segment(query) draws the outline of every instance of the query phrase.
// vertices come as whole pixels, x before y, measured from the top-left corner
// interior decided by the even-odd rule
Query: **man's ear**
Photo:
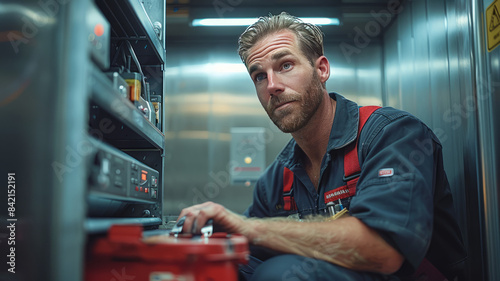
[[[330,74],[330,65],[328,60],[325,56],[321,56],[316,60],[315,65],[315,69],[317,72],[320,79],[321,83],[325,83],[329,78]]]

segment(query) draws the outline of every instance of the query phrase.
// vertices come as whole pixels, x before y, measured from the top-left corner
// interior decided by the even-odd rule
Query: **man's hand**
[[[221,205],[211,202],[206,202],[202,204],[196,205],[183,209],[180,214],[178,220],[185,216],[185,219],[183,229],[183,233],[199,234],[202,228],[209,219],[213,219],[214,226],[222,228],[225,232],[232,233],[239,233],[244,234],[246,228],[245,218],[230,211]]]

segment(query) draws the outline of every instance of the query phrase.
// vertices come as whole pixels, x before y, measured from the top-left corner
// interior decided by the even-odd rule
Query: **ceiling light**
[[[205,18],[203,19],[194,19],[192,22],[192,26],[248,26],[256,22],[259,18]],[[305,17],[300,19],[305,22],[320,25],[339,25],[340,23],[339,18],[312,17]]]

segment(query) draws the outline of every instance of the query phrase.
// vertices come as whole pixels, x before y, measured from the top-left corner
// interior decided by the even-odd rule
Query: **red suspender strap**
[[[349,191],[349,195],[351,196],[355,195],[356,191],[356,184],[359,178],[359,174],[361,171],[359,163],[358,152],[358,142],[360,135],[362,129],[368,119],[374,111],[380,108],[379,106],[365,106],[359,108],[359,123],[355,148],[345,152],[344,159],[344,178],[347,182],[347,187]]]
[[[325,203],[326,203],[349,197],[354,196],[356,192],[356,184],[358,180],[361,169],[360,168],[358,156],[358,142],[361,130],[368,119],[374,111],[380,108],[379,106],[367,106],[359,108],[359,123],[356,142],[355,146],[345,152],[344,157],[344,179],[348,184],[325,193]],[[285,166],[283,174],[283,188],[284,210],[288,211],[298,209],[292,195],[292,189],[294,173]]]
[[[354,196],[356,192],[356,185],[359,178],[360,171],[361,171],[359,163],[358,154],[358,142],[361,131],[364,125],[368,119],[374,111],[381,107],[375,106],[367,106],[359,108],[359,122],[357,136],[355,145],[353,147],[352,145],[347,148],[344,154],[344,180],[347,185],[339,187],[328,192],[324,193],[325,203],[333,202],[342,199],[349,197]]]
[[[286,167],[285,166],[283,173],[283,188],[284,210],[288,211],[297,209],[296,204],[292,195],[292,189],[294,177],[294,175],[292,171]]]

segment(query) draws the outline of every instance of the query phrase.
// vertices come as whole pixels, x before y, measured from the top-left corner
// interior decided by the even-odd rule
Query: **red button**
[[[148,193],[148,188],[145,188],[145,193]]]
[[[143,191],[143,187],[141,185],[140,189],[141,193]]]
[[[139,187],[137,185],[135,188],[136,191],[139,191]]]

